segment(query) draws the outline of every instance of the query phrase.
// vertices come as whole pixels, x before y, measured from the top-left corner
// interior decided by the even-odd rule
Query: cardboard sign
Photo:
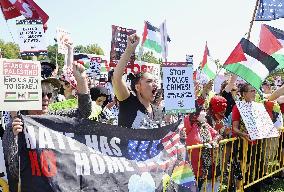
[[[4,59],[0,59],[0,83],[1,87],[0,98],[0,111],[8,111],[31,110],[41,110],[42,108],[41,73],[41,67],[39,61],[17,60]]]
[[[263,104],[262,103],[250,102],[240,101],[236,101],[236,104],[238,108],[241,115],[242,119],[244,122],[249,135],[252,140],[267,138],[278,137],[279,133],[276,127],[274,127],[273,123]]]
[[[20,47],[20,51],[22,56],[26,56],[27,55],[31,56],[38,55],[47,55],[47,46],[45,40],[45,34],[43,29],[43,25],[41,20],[18,20],[17,19],[16,24],[18,31],[18,43]]]
[[[170,114],[183,113],[187,113],[195,111],[195,98],[194,93],[193,76],[193,72],[192,65],[184,66],[176,66],[172,65],[172,66],[163,67],[163,84],[165,103],[165,107],[166,113]]]
[[[58,49],[58,53],[65,54],[67,54],[68,50],[65,44],[65,42],[69,40],[70,38],[70,33],[63,29],[59,28],[57,28],[57,37]]]

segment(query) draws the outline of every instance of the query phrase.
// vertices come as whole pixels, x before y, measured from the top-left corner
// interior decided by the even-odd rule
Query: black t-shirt
[[[147,110],[144,106],[138,99],[138,98],[131,93],[129,97],[123,101],[119,101],[119,108],[118,121],[118,125],[120,126],[137,129],[149,129],[158,128],[158,127],[157,123],[152,119],[154,118],[150,118]]]
[[[227,106],[225,114],[225,117],[228,117],[232,111],[234,104],[235,106],[235,101],[233,97],[231,92],[229,92],[229,93],[224,90],[223,92],[222,90],[221,96],[225,98],[227,101]]]

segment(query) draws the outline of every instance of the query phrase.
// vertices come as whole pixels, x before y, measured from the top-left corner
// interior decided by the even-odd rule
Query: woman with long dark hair
[[[136,48],[139,43],[139,37],[135,33],[127,38],[127,47],[126,49],[114,70],[113,77],[113,84],[114,92],[119,102],[119,106],[118,125],[131,128],[138,129],[142,128],[145,129],[157,128],[158,126],[154,120],[155,111],[153,110],[152,103],[155,98],[157,91],[157,87],[156,82],[154,76],[150,73],[139,73],[133,76],[131,80],[131,92],[128,88],[125,82],[122,77],[124,73],[126,65],[130,59],[131,54],[134,53]]]

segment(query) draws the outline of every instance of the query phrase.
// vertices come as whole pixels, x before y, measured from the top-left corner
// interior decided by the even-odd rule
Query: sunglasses
[[[232,91],[237,91],[237,89],[232,89]]]
[[[52,93],[48,93],[42,92],[42,97],[43,99],[46,95],[48,98],[49,100],[52,96]]]

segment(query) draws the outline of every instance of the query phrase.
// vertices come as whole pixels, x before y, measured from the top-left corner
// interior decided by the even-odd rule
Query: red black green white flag
[[[146,21],[145,22],[142,41],[141,46],[142,44],[142,46],[152,50],[159,54],[161,54],[163,50],[162,46],[161,37],[160,28],[158,28],[152,25],[150,22]],[[167,38],[163,38],[170,42],[171,41],[168,35],[167,34]],[[164,41],[163,43],[165,43]]]
[[[269,55],[271,55],[279,64],[280,65],[276,68],[279,69],[283,69],[284,67],[284,31],[281,30],[270,26],[265,24],[264,23],[261,27],[260,35],[259,48],[263,51]]]
[[[206,75],[208,80],[214,79],[216,77],[218,68],[212,57],[210,55],[209,50],[207,45],[207,41],[206,44],[204,53],[203,58],[201,65],[201,68],[202,72]]]
[[[266,53],[262,51],[252,43],[248,39],[242,38],[229,57],[225,62],[223,67],[228,71],[240,77],[244,80],[250,84],[257,90],[259,90],[262,84],[262,83],[269,74],[279,66],[278,62],[272,57]]]

